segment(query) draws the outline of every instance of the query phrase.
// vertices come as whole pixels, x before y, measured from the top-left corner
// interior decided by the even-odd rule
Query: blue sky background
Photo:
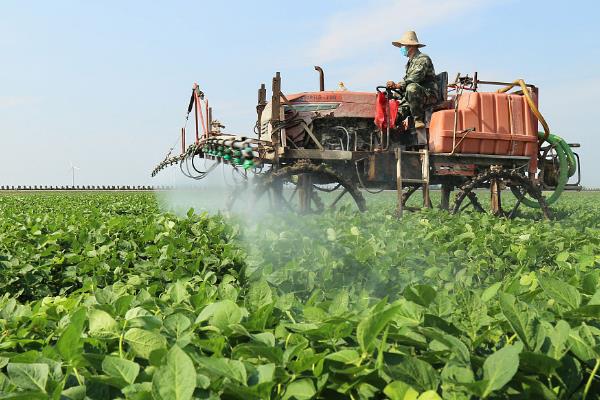
[[[479,72],[480,79],[511,80],[522,78],[540,86],[540,108],[554,132],[573,142],[582,142],[584,185],[600,187],[599,127],[600,72],[599,27],[600,3],[594,1],[428,0],[414,1],[366,0],[342,0],[289,2],[275,1],[177,1],[167,2],[129,1],[32,1],[2,0],[0,7],[0,177],[0,185],[58,185],[71,183],[70,161],[81,168],[77,173],[77,184],[169,184],[179,172],[175,169],[152,180],[149,173],[178,137],[193,81],[199,82],[214,109],[215,117],[223,122],[231,133],[250,134],[255,120],[256,89],[261,82],[269,83],[275,71],[281,71],[285,93],[318,89],[317,75],[312,66],[322,65],[326,73],[326,86],[334,90],[340,80],[351,90],[370,90],[389,79],[400,80],[406,60],[390,43],[408,29],[415,29],[439,72],[445,70],[451,74]]]

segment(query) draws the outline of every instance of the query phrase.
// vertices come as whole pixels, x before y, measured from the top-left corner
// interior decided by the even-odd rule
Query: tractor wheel
[[[476,212],[488,212],[494,215],[512,218],[516,216],[517,210],[521,204],[524,197],[528,195],[539,203],[542,214],[544,218],[550,218],[550,211],[547,205],[540,189],[526,176],[514,170],[496,169],[492,167],[476,176],[472,179],[466,182],[460,187],[456,197],[455,202],[451,210],[454,213],[462,212],[471,206]],[[516,200],[509,211],[502,209],[501,194],[504,187],[508,188],[515,194]],[[491,197],[490,205],[489,209],[482,205],[477,196],[476,189],[485,188],[490,189]]]
[[[301,214],[321,213],[326,210],[335,208],[343,197],[349,197],[360,212],[366,210],[366,203],[362,194],[355,185],[324,164],[317,165],[302,161],[295,164],[287,166],[268,172],[257,178],[255,197],[256,202],[264,202],[266,197],[271,208],[279,209]]]

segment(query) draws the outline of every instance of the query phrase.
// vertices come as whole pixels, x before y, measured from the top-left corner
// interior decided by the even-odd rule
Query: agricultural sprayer
[[[187,112],[194,114],[195,136],[192,144],[186,146],[186,129],[181,129],[181,155],[168,155],[152,172],[153,176],[166,166],[177,165],[187,177],[201,180],[218,166],[230,166],[241,182],[234,192],[249,191],[251,201],[269,201],[272,206],[302,213],[318,212],[334,207],[346,196],[361,212],[367,208],[362,192],[376,193],[386,190],[397,190],[399,215],[411,195],[421,188],[424,207],[432,207],[429,190],[433,185],[441,191],[440,208],[456,213],[470,207],[478,211],[513,217],[521,204],[539,209],[545,218],[549,216],[549,206],[557,200],[563,191],[581,189],[579,156],[571,150],[579,144],[568,144],[561,138],[550,133],[549,127],[538,109],[539,88],[523,81],[501,82],[479,80],[476,72],[472,77],[458,75],[452,84],[445,72],[437,75],[440,102],[426,110],[426,128],[415,129],[413,120],[396,121],[397,100],[395,90],[380,86],[373,92],[325,91],[323,69],[315,67],[320,75],[320,91],[285,95],[282,90],[280,73],[273,78],[270,102],[264,83],[258,91],[257,119],[253,135],[236,135],[221,133],[223,126],[212,118],[212,111],[198,85],[194,84]],[[502,208],[502,194],[511,192],[516,198],[506,210]],[[230,207],[241,197],[234,194],[226,201]],[[484,206],[479,198],[490,195],[490,207]],[[454,202],[450,201],[451,191],[456,191]]]

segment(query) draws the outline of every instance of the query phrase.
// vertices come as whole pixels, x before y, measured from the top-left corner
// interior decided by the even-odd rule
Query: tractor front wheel
[[[349,198],[351,203],[360,211],[366,211],[366,201],[356,186],[325,164],[312,164],[306,161],[302,161],[269,172],[259,177],[256,187],[255,198],[257,202],[264,202],[266,197],[271,208],[302,214],[320,213],[329,209],[333,209],[340,204],[343,199]]]

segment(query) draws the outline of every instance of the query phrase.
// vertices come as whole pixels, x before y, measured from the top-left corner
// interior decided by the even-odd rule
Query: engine
[[[273,129],[285,131],[286,140],[293,143],[292,147],[305,148],[318,148],[317,144],[312,139],[309,131],[314,135],[323,147],[328,150],[349,150],[358,151],[370,149],[376,136],[377,129],[373,121],[375,108],[375,93],[339,91],[324,91],[322,92],[312,92],[290,95],[288,99],[290,104],[285,104],[282,108],[279,126],[274,128],[271,123],[271,103],[267,104],[262,114],[260,125],[261,138],[270,138],[273,133]]]

